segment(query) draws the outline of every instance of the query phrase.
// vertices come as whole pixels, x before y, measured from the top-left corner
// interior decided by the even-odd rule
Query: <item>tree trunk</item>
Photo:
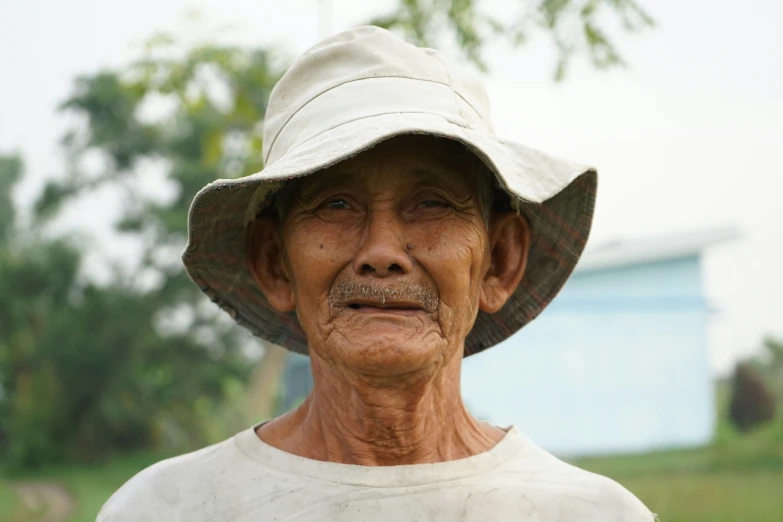
[[[265,353],[254,368],[248,390],[248,399],[249,411],[254,418],[260,420],[270,419],[275,415],[283,373],[285,369],[288,353],[286,349],[270,343],[264,343]]]

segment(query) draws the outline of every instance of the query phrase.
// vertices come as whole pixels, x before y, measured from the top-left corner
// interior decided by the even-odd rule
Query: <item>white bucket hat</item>
[[[458,140],[483,161],[512,200],[512,207],[519,209],[530,221],[532,237],[527,269],[517,290],[497,314],[480,312],[464,346],[466,357],[501,342],[531,321],[550,303],[570,275],[587,242],[593,215],[597,182],[595,170],[498,138],[493,134],[486,92],[476,77],[435,50],[416,47],[377,27],[359,27],[326,39],[303,54],[284,75],[272,91],[264,124],[264,170],[248,177],[211,182],[196,195],[189,212],[189,242],[182,259],[191,278],[216,303],[256,336],[306,355],[308,342],[294,312],[282,314],[275,311],[257,286],[246,260],[247,225],[272,201],[271,195],[288,179],[309,175],[368,149],[386,139],[405,134],[421,134]]]

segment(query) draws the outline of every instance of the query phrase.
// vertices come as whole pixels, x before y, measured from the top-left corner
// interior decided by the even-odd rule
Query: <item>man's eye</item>
[[[445,201],[439,200],[432,199],[428,200],[425,200],[418,204],[418,208],[444,208],[450,206]]]
[[[326,201],[321,207],[330,208],[328,209],[346,210],[351,208],[347,201],[341,198],[337,198]]]

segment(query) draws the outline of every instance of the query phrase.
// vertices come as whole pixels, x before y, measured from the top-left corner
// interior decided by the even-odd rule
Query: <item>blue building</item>
[[[561,455],[579,455],[645,451],[662,448],[701,445],[711,440],[715,421],[713,378],[708,360],[707,329],[710,311],[702,286],[701,255],[707,246],[736,237],[735,231],[715,230],[698,233],[616,242],[588,249],[568,283],[540,317],[504,343],[467,359],[463,365],[462,387],[466,404],[475,415],[501,426],[513,424],[542,447]],[[307,357],[290,355],[283,377],[283,408],[291,408],[309,392],[312,385]]]
[[[700,445],[710,441],[715,423],[713,378],[708,359],[707,328],[710,312],[702,286],[701,254],[709,245],[735,237],[736,233],[727,229],[611,243],[588,249],[567,285],[540,317],[504,343],[466,360],[463,366],[463,395],[472,413],[500,425],[514,425],[540,445],[560,455],[576,455],[647,451],[661,448]]]

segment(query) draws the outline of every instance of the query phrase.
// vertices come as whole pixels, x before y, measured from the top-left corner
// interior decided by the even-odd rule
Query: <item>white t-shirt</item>
[[[222,442],[195,452],[160,462],[140,472],[117,491],[103,507],[97,518],[98,522],[168,522],[357,521],[572,522],[651,522],[655,517],[634,495],[612,480],[580,469],[559,460],[534,444],[513,427],[492,450],[468,458],[440,463],[379,467],[370,467],[323,462],[296,456],[270,446],[257,437],[253,427]]]

